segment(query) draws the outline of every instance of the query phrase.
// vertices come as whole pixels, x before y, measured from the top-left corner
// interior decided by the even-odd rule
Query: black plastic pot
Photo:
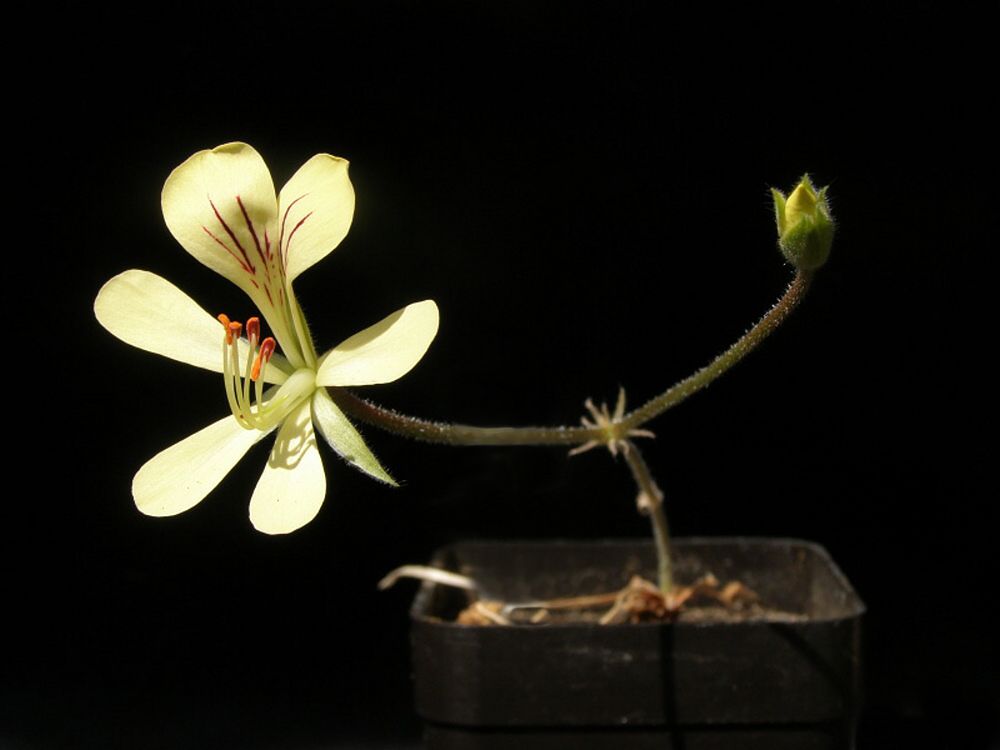
[[[754,619],[737,622],[659,623],[618,625],[562,624],[531,626],[465,626],[450,621],[467,602],[463,591],[424,583],[410,611],[416,707],[425,724],[425,746],[432,750],[517,748],[521,750],[673,749],[694,750],[826,750],[852,747],[860,698],[860,621],[865,607],[822,547],[795,539],[696,538],[674,540],[676,577],[681,584],[710,571],[722,581],[738,580],[755,591],[768,606],[805,617]],[[475,577],[489,599],[526,601],[611,591],[624,585],[634,572],[653,578],[653,546],[639,542],[478,542],[457,544],[438,551],[432,564]]]

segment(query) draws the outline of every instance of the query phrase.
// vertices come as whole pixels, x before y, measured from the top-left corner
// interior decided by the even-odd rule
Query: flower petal
[[[281,190],[279,198],[279,235],[289,284],[302,272],[316,263],[337,247],[346,235],[352,222],[355,203],[354,191],[348,175],[348,161],[328,154],[318,154],[305,163]]]
[[[392,382],[408,372],[422,358],[436,334],[439,322],[438,308],[433,300],[426,300],[409,305],[339,344],[324,356],[318,369],[316,381],[318,385],[341,386],[364,385]]]
[[[277,204],[272,179],[263,158],[251,147],[243,143],[228,143],[211,150],[197,152],[172,172],[162,189],[161,204],[166,224],[174,237],[196,259],[238,285],[256,300],[269,273],[268,248],[274,249]]]
[[[285,419],[280,429],[272,452],[250,501],[250,519],[257,530],[270,534],[284,534],[298,529],[313,519],[322,505],[326,491],[326,480],[312,424],[308,399]]]
[[[227,416],[159,453],[141,467],[133,479],[132,490],[135,502],[140,511],[151,516],[172,516],[187,510],[197,504],[212,491],[251,447],[268,433],[256,430],[247,430],[240,426],[232,415]]]
[[[136,347],[182,362],[216,372],[222,372],[222,342],[224,334],[220,323],[178,288],[158,275],[145,271],[132,269],[113,277],[101,289],[94,303],[95,314],[101,325],[118,338]],[[265,382],[283,383],[292,369],[286,359],[276,354],[264,371]],[[246,361],[247,341],[240,340],[240,362]]]
[[[398,485],[380,464],[365,443],[362,437],[323,388],[317,388],[312,400],[312,415],[320,432],[334,451],[348,462],[374,478],[394,486]]]

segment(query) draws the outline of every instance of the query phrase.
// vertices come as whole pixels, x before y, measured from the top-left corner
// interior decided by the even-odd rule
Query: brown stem
[[[484,427],[435,422],[407,416],[371,403],[342,388],[327,387],[331,396],[347,415],[398,434],[424,441],[457,445],[573,445],[595,440],[603,442],[606,434],[604,430],[582,427]]]
[[[799,270],[784,294],[757,324],[709,364],[607,427],[484,427],[434,422],[404,415],[371,403],[342,388],[327,387],[331,396],[347,415],[398,434],[424,441],[460,445],[578,445],[589,442],[605,443],[626,438],[630,432],[708,385],[753,350],[784,321],[803,299],[810,285],[812,273]]]
[[[811,272],[798,271],[784,294],[764,316],[745,334],[709,364],[671,387],[639,408],[626,415],[621,423],[623,430],[636,428],[662,413],[708,385],[752,351],[775,330],[779,327],[804,298],[812,279]]]
[[[623,446],[623,452],[639,491],[638,505],[641,512],[650,516],[656,545],[659,589],[665,594],[669,594],[673,588],[672,563],[668,526],[663,506],[663,493],[655,482],[643,457],[635,443],[626,439]]]

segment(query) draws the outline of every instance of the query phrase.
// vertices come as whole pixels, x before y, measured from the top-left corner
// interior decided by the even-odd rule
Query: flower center
[[[315,371],[307,368],[297,370],[278,388],[265,393],[263,389],[263,375],[275,350],[276,344],[275,339],[269,336],[260,341],[260,322],[258,317],[248,318],[246,325],[246,339],[240,338],[244,326],[222,314],[217,317],[224,329],[223,344],[223,371],[227,400],[231,410],[238,423],[244,428],[268,431],[276,426],[296,407],[315,390]],[[241,351],[246,348],[242,376],[240,367]]]

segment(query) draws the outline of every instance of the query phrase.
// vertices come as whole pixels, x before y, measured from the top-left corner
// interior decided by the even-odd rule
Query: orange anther
[[[261,349],[260,354],[264,357],[265,361],[269,361],[273,354],[277,343],[273,337],[267,337],[261,344]]]
[[[272,337],[268,337],[262,342],[261,347],[254,360],[251,371],[250,379],[256,382],[259,378],[262,365],[269,361],[274,352],[276,342]]]
[[[231,345],[233,342],[232,325],[233,325],[227,315],[223,314],[219,314],[217,318],[224,327],[226,334],[226,344]]]
[[[257,316],[248,318],[246,325],[247,338],[252,341],[256,339],[259,340],[260,334],[260,322]]]
[[[234,338],[238,338],[242,330],[242,324],[236,321],[234,321],[229,323],[228,327],[226,340],[227,344],[233,344]]]

